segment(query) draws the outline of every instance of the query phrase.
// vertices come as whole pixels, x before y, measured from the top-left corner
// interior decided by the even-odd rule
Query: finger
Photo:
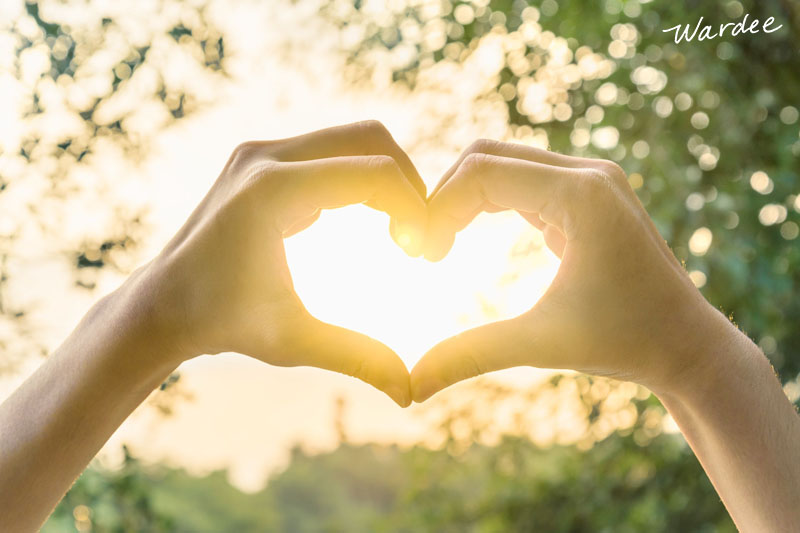
[[[562,233],[555,227],[547,224],[541,220],[538,213],[532,213],[519,211],[521,216],[535,227],[542,231],[546,244],[550,250],[560,258],[563,256],[563,252],[566,246],[566,239]]]
[[[397,163],[390,156],[349,156],[279,164],[281,179],[285,179],[285,196],[280,204],[286,215],[280,229],[285,232],[299,221],[306,219],[320,209],[330,209],[358,203],[363,203],[387,213],[396,220],[397,243],[411,255],[420,255],[427,224],[427,210],[424,202],[405,178]]]
[[[385,155],[392,157],[397,163],[408,181],[423,199],[426,197],[426,187],[419,173],[406,153],[397,143],[383,124],[375,120],[361,122],[328,128],[295,137],[265,143],[269,154],[281,161],[303,161],[330,158],[342,156]]]
[[[466,157],[451,178],[428,202],[429,220],[425,249],[425,257],[434,261],[442,259],[452,245],[455,233],[463,228],[488,205],[538,214],[542,221],[557,226],[565,235],[569,235],[569,222],[574,205],[567,197],[573,196],[583,181],[589,178],[585,169],[575,169],[553,166],[525,160],[475,153]]]
[[[543,230],[543,234],[545,242],[548,247],[557,257],[562,258],[566,244],[566,239],[561,231],[553,225],[546,225]]]
[[[481,153],[525,160],[555,166],[577,169],[594,169],[621,183],[628,183],[624,172],[616,163],[607,160],[570,156],[547,150],[513,142],[504,142],[486,139],[477,140],[461,154],[458,161],[445,173],[431,194],[432,198],[452,176],[462,161],[471,153]],[[565,237],[556,230],[548,230],[549,237],[545,238],[548,247],[560,257],[566,244]],[[539,229],[544,231],[547,225],[538,218],[538,214],[519,212],[523,217]],[[622,187],[622,192],[627,195],[630,200],[636,201],[636,195],[630,187]],[[660,239],[660,235],[651,224],[651,233]]]
[[[620,170],[613,168],[617,165],[605,160],[570,156],[518,143],[497,141],[488,139],[481,139],[476,141],[460,154],[459,158],[454,165],[450,167],[437,184],[430,196],[433,197],[453,175],[465,158],[471,153],[481,153],[536,162],[553,166],[561,166],[567,168],[592,168],[602,171]]]
[[[439,343],[424,355],[411,371],[410,379],[412,400],[422,402],[437,392],[460,381],[489,372],[517,366],[532,365],[532,352],[552,349],[548,345],[548,339],[538,335],[533,331],[547,333],[547,328],[539,327],[532,331],[528,324],[532,321],[525,315],[513,319],[497,322],[466,331]]]
[[[281,338],[282,354],[281,360],[286,362],[283,366],[312,366],[356,377],[382,391],[402,407],[407,407],[411,402],[408,373],[405,365],[395,352],[382,343],[365,335],[320,321],[307,314],[287,329],[293,333]]]
[[[283,237],[287,238],[300,232],[306,229],[319,219],[322,211],[318,210],[315,213],[303,219],[296,222],[283,232]]]
[[[521,216],[532,225],[538,229],[542,230],[548,225],[542,221],[539,216],[539,213],[533,213],[522,211],[518,211]]]

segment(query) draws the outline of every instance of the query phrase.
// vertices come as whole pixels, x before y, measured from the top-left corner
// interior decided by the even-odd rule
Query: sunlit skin
[[[766,358],[756,345],[703,298],[653,225],[618,165],[607,161],[570,157],[515,144],[478,140],[446,174],[429,198],[429,225],[424,256],[436,261],[446,254],[458,232],[480,212],[514,209],[543,231],[546,243],[561,259],[560,269],[547,292],[529,311],[516,318],[479,327],[443,341],[428,352],[410,373],[413,399],[420,402],[452,383],[486,372],[516,366],[563,368],[637,382],[651,388],[675,419],[741,531],[793,531],[800,522],[797,490],[800,485],[800,421]]]
[[[466,151],[434,190],[429,201],[430,227],[424,256],[435,261],[445,256],[455,237],[479,212],[514,209],[542,231],[548,246],[562,261],[552,285],[532,309],[516,319],[498,322],[460,334],[434,347],[413,371],[414,400],[422,401],[441,388],[478,373],[521,365],[568,369],[638,382],[656,391],[694,371],[697,351],[708,342],[708,328],[720,314],[708,305],[641,207],[622,170],[613,162],[570,157],[517,144],[479,141]]]
[[[676,420],[742,531],[789,531],[800,519],[795,492],[800,483],[800,421],[761,351],[704,300],[660,236],[629,186],[624,172],[611,162],[569,157],[518,145],[479,140],[457,161],[425,203],[425,187],[408,157],[380,124],[369,121],[278,141],[245,143],[236,149],[208,194],[161,253],[93,307],[69,338],[0,408],[0,531],[35,531],[114,430],[180,363],[199,355],[233,351],[279,366],[313,366],[355,376],[383,391],[401,406],[424,400],[446,386],[481,373],[516,366],[566,368],[638,382],[654,391]],[[310,226],[324,209],[362,203],[391,215],[390,234],[408,254],[437,261],[446,255],[458,233],[481,211],[516,210],[543,232],[548,246],[563,259],[558,274],[543,298],[520,317],[470,330],[438,344],[409,372],[395,352],[374,339],[312,318],[294,291],[282,239]]]
[[[153,304],[173,335],[181,353],[193,355],[235,351],[280,366],[309,365],[355,376],[384,391],[403,407],[410,403],[407,374],[404,363],[390,348],[366,336],[321,322],[307,312],[294,291],[283,248],[283,239],[308,227],[319,217],[320,210],[362,203],[391,214],[392,235],[412,255],[419,255],[427,221],[424,185],[414,167],[383,126],[376,122],[365,122],[277,142],[250,142],[237,147],[214,186],[186,223],[142,276],[141,285],[152,288]]]
[[[322,210],[361,202],[392,215],[391,233],[408,239],[407,248],[411,256],[420,254],[427,220],[424,185],[409,159],[378,122],[363,122],[280,141],[244,143],[235,150],[214,185],[177,234],[154,260],[138,270],[117,290],[97,303],[59,349],[0,407],[0,531],[35,531],[114,430],[181,362],[199,355],[233,350],[278,366],[313,366],[355,376],[385,392],[402,407],[411,403],[407,370],[401,359],[385,345],[364,335],[318,321],[305,310],[293,289],[282,240],[312,224]]]

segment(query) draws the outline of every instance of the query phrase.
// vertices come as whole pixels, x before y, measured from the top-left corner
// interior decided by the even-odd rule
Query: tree
[[[356,80],[372,80],[384,74],[414,90],[430,86],[441,72],[482,61],[482,77],[471,82],[483,88],[479,99],[497,104],[508,115],[509,137],[574,155],[609,158],[620,163],[660,231],[708,299],[723,310],[761,346],[785,381],[796,381],[800,367],[800,304],[794,296],[800,280],[800,230],[798,109],[796,95],[800,86],[800,58],[797,54],[800,16],[797,3],[789,0],[685,2],[646,2],[639,0],[611,0],[595,3],[567,0],[459,0],[395,2],[389,12],[363,0],[340,0],[326,4],[325,15],[351,38],[343,42],[350,59],[350,76]],[[773,18],[780,31],[674,44],[672,34],[661,30],[702,19],[711,25],[740,21],[746,13],[751,20]]]
[[[214,78],[224,77],[224,40],[219,30],[207,19],[205,5],[163,0],[131,12],[123,6],[85,0],[80,8],[58,2],[36,1],[19,2],[18,15],[0,23],[3,88],[7,95],[2,112],[8,128],[0,142],[0,348],[4,355],[0,370],[10,370],[26,356],[36,352],[45,355],[47,348],[36,333],[38,325],[30,318],[41,304],[29,280],[21,281],[33,261],[38,268],[49,262],[68,269],[75,285],[91,291],[102,269],[131,270],[129,253],[145,232],[146,207],[134,205],[124,196],[125,170],[138,164],[153,133],[180,120],[198,108],[209,95],[199,90]],[[31,257],[32,242],[36,249],[50,249],[51,255]],[[109,161],[114,160],[119,170],[111,175]]]
[[[508,118],[508,138],[548,146],[565,153],[613,158],[628,171],[632,185],[698,286],[762,346],[789,387],[800,369],[799,304],[790,298],[798,282],[798,125],[798,35],[800,11],[793,0],[683,2],[541,0],[413,0],[390,3],[393,11],[377,10],[366,0],[322,2],[322,14],[341,29],[353,81],[384,79],[417,90],[448,87],[447,73],[480,64],[474,82],[481,103],[498,107]],[[181,471],[145,466],[128,455],[121,470],[89,469],[62,503],[47,526],[59,531],[89,520],[97,532],[136,529],[190,531],[211,530],[374,531],[525,530],[535,526],[554,531],[733,531],[733,526],[693,455],[678,435],[662,433],[663,411],[655,399],[638,390],[612,402],[615,390],[630,386],[584,376],[565,376],[531,392],[531,403],[561,389],[574,390],[582,403],[582,433],[575,444],[548,445],[533,441],[525,424],[493,441],[489,437],[491,401],[446,405],[438,427],[442,447],[402,449],[344,442],[331,454],[311,455],[297,449],[288,468],[257,495],[243,495],[228,485],[223,472],[196,479]],[[25,15],[6,29],[14,38],[13,77],[21,84],[27,128],[17,144],[4,144],[0,159],[0,202],[7,206],[18,183],[43,182],[45,192],[26,201],[19,228],[0,224],[3,236],[0,312],[21,338],[28,310],[4,296],[17,273],[23,232],[34,231],[58,241],[65,192],[101,186],[101,177],[90,169],[92,158],[113,146],[133,161],[145,146],[147,128],[179,120],[194,108],[199,96],[171,76],[163,57],[187,54],[205,74],[221,72],[224,49],[221,36],[206,19],[203,8],[184,8],[165,0],[157,6],[167,14],[146,37],[134,37],[124,20],[94,11],[81,24],[62,22],[57,4],[26,3]],[[82,241],[59,251],[75,268],[77,284],[91,288],[96,272],[123,260],[117,252],[134,246],[143,219],[127,212],[117,232]],[[745,13],[761,20],[773,15],[784,28],[776,33],[678,44],[663,29],[704,19],[713,23],[741,20]],[[54,111],[52,94],[61,95],[75,125],[65,137],[36,129],[41,117]],[[80,69],[98,55],[100,91],[73,102],[69,87],[95,79]],[[482,399],[507,396],[506,392],[479,388],[473,392]],[[31,76],[22,59],[47,58]],[[142,109],[166,121],[136,121]],[[103,204],[102,213],[117,213],[117,205]],[[40,229],[41,213],[56,212]],[[93,176],[87,185],[74,168]],[[142,96],[157,107],[140,105]]]
[[[345,434],[335,451],[313,455],[295,447],[288,468],[272,477],[265,490],[245,495],[229,485],[224,470],[197,479],[180,470],[154,465],[147,466],[127,455],[121,470],[88,470],[58,507],[43,531],[67,531],[82,527],[100,532],[137,530],[189,532],[256,531],[316,532],[519,531],[585,532],[604,531],[699,531],[732,532],[736,530],[702,469],[679,434],[661,433],[661,416],[654,409],[656,402],[635,387],[581,376],[556,378],[530,394],[540,399],[526,402],[520,406],[518,426],[493,442],[483,442],[493,430],[492,416],[515,392],[483,381],[474,382],[470,394],[485,401],[434,406],[437,413],[430,430],[441,437],[440,448],[387,446],[349,443]],[[577,444],[541,446],[526,435],[532,428],[521,420],[552,388],[577,392],[591,419]],[[632,404],[638,414],[603,437],[598,443],[598,428]],[[608,401],[620,394],[635,393],[632,403]],[[568,399],[563,395],[551,398],[556,411]]]
[[[146,210],[114,191],[124,183],[124,171],[110,175],[108,160],[114,160],[118,168],[136,168],[153,132],[178,122],[200,107],[208,96],[198,90],[197,79],[209,82],[225,76],[223,35],[206,16],[205,5],[162,0],[131,13],[123,6],[86,0],[79,6],[43,1],[18,2],[16,17],[0,20],[0,86],[4,132],[0,142],[0,353],[0,374],[13,369],[33,353],[48,354],[35,316],[44,303],[29,296],[44,298],[25,275],[32,265],[51,263],[70,273],[66,278],[79,290],[92,291],[102,270],[130,271],[130,254],[146,230]],[[127,456],[123,472],[113,475],[90,469],[66,501],[92,494],[101,518],[111,516],[107,531],[166,531],[172,528],[151,507],[151,493],[139,485],[135,460]],[[89,508],[72,506],[65,515],[54,516],[57,531],[88,518]],[[32,243],[35,249],[50,249],[51,255],[31,257]],[[161,388],[171,387],[178,378],[176,373]],[[169,411],[165,401],[156,402],[158,409]],[[69,287],[59,287],[59,294],[69,295]]]

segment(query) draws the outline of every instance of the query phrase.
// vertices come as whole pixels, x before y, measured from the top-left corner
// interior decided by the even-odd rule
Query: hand
[[[529,147],[490,141],[477,141],[446,174],[429,198],[429,225],[424,255],[433,261],[442,258],[453,244],[455,233],[465,227],[480,211],[515,210],[543,232],[548,247],[562,259],[559,271],[545,295],[529,311],[516,318],[479,327],[444,341],[429,351],[411,372],[412,397],[419,402],[452,383],[486,372],[520,365],[567,369],[639,382],[653,390],[668,388],[701,363],[697,353],[706,353],[714,333],[733,326],[706,302],[657,231],[629,185],[623,171],[613,162],[570,157]]]
[[[236,149],[214,185],[183,227],[155,260],[133,276],[135,298],[148,298],[160,331],[171,339],[182,359],[226,351],[239,352],[278,366],[310,365],[358,377],[385,392],[402,407],[410,403],[407,368],[398,356],[386,346],[366,336],[313,319],[295,294],[283,247],[283,238],[305,229],[317,219],[321,210],[360,202],[390,214],[393,238],[411,255],[420,255],[427,217],[424,185],[409,159],[379,122],[366,122],[321,131],[286,140],[244,143]]]

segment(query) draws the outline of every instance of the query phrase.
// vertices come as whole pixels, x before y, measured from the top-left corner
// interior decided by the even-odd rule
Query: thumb
[[[411,402],[408,374],[405,364],[394,351],[382,343],[365,335],[340,327],[325,323],[308,315],[283,338],[281,343],[289,353],[284,353],[283,361],[285,366],[312,366],[356,377],[382,391],[402,407],[407,407]]]
[[[422,402],[437,392],[457,382],[492,371],[514,367],[531,365],[534,361],[534,354],[547,349],[545,339],[547,328],[531,316],[536,312],[532,310],[520,316],[509,320],[496,322],[466,331],[439,343],[426,353],[413,369],[410,375],[412,399],[417,402]]]

